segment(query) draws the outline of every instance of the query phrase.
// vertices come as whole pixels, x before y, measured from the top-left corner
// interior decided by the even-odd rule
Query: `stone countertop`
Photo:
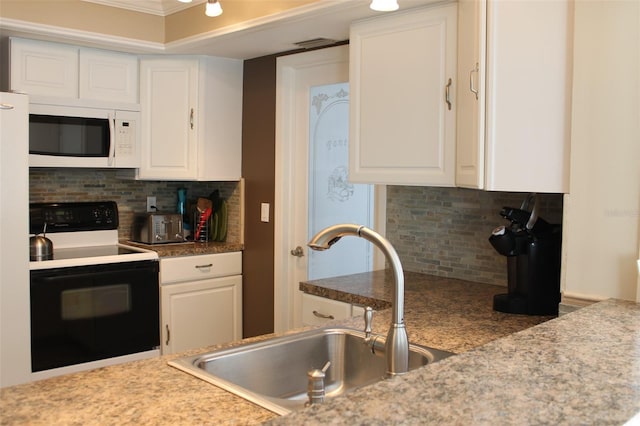
[[[435,348],[457,353],[463,352],[553,318],[552,316],[530,316],[509,314],[493,311],[493,295],[508,291],[505,287],[478,283],[405,271],[405,311],[404,320],[410,341]],[[374,331],[385,335],[391,320],[390,308],[394,289],[393,276],[390,270],[384,270],[304,282],[300,283],[300,289],[307,293],[331,299],[384,310],[374,314]],[[362,323],[355,321],[353,325],[360,328]]]
[[[230,242],[209,242],[205,243],[197,242],[172,243],[156,244],[148,244],[136,242],[128,240],[124,240],[119,243],[149,250],[157,251],[159,257],[168,257],[187,256],[213,254],[240,251],[244,250],[243,244]]]
[[[633,303],[616,301],[603,302],[532,328],[527,327],[549,318],[502,314],[491,311],[491,296],[505,288],[407,273],[405,318],[410,339],[417,343],[462,353],[395,379],[385,381],[315,407],[280,418],[276,415],[214,386],[168,366],[167,360],[204,352],[214,348],[206,348],[175,355],[128,363],[0,389],[0,425],[133,424],[142,425],[181,424],[257,424],[266,421],[285,424],[399,424],[435,424],[620,423],[638,411],[640,393],[635,342],[640,336],[640,306]],[[385,333],[390,319],[389,309],[375,314],[373,331]],[[374,273],[368,281],[378,283],[369,290],[386,292],[384,274]],[[344,322],[362,328],[362,318]],[[366,277],[354,275],[353,281],[361,285]],[[525,328],[529,329],[498,340],[492,340]],[[319,292],[319,283],[309,282]]]
[[[387,380],[299,412],[273,420],[271,424],[288,425],[311,424],[367,424],[528,425],[532,424],[575,425],[620,425],[635,416],[640,409],[640,376],[638,344],[640,340],[640,304],[611,299],[522,331],[393,379]]]

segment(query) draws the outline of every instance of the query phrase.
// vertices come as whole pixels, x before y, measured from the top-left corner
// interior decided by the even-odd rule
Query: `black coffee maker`
[[[529,194],[520,208],[504,207],[499,214],[510,221],[509,225],[496,228],[488,240],[498,253],[507,257],[508,282],[508,293],[494,295],[493,309],[501,312],[532,315],[557,315],[560,301],[561,225],[551,224],[538,216],[538,206],[536,202],[536,194]]]

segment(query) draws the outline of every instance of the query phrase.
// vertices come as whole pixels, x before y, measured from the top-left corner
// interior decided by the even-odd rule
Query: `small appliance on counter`
[[[496,251],[507,258],[508,284],[508,293],[494,295],[493,309],[501,312],[532,315],[557,315],[561,296],[560,291],[561,242],[562,236],[561,225],[551,224],[538,216],[538,206],[536,202],[536,194],[530,194],[522,204],[520,208],[504,207],[499,215],[510,221],[510,225],[497,227],[488,240]],[[531,202],[534,206],[528,211]]]
[[[186,240],[183,225],[183,216],[179,213],[164,213],[154,212],[135,215],[133,223],[132,236],[132,241],[149,244],[185,242]]]

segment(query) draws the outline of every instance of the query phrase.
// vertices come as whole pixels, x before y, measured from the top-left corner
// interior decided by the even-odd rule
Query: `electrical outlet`
[[[146,211],[149,212],[154,212],[158,209],[155,207],[157,206],[156,201],[156,197],[154,196],[147,196],[147,203]]]

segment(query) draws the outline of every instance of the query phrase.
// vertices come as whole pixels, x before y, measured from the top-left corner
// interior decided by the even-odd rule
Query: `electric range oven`
[[[159,260],[156,252],[118,243],[118,210],[115,201],[100,202],[58,203],[30,204],[30,231],[31,235],[42,232],[46,223],[47,237],[54,243],[52,260],[30,261],[31,350],[32,378],[38,379],[115,364],[127,361],[158,356],[160,352],[159,293]]]

